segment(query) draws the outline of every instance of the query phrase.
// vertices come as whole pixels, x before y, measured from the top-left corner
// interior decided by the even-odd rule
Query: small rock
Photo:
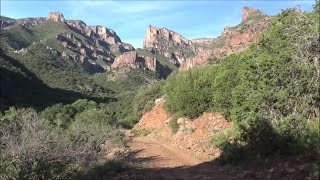
[[[181,118],[177,119],[177,124],[181,125],[185,123],[185,118]]]

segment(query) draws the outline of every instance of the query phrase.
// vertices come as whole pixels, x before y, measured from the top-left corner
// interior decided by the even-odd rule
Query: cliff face
[[[112,44],[121,43],[121,41],[118,35],[111,29],[106,28],[101,26],[90,26],[89,28],[102,39],[109,44]],[[90,29],[88,33],[91,34]]]
[[[114,62],[111,67],[114,68],[128,67],[135,68],[144,68],[148,69],[152,71],[157,71],[157,62],[156,58],[147,56],[139,56],[136,51],[129,51],[131,52],[126,52],[122,55],[116,57]]]
[[[47,20],[51,20],[55,22],[65,22],[65,19],[63,14],[59,12],[50,12],[47,17]]]
[[[152,26],[148,26],[145,37],[143,41],[143,48],[154,53],[159,53],[170,59],[173,64],[180,66],[180,70],[186,70],[198,65],[204,64],[209,60],[213,60],[234,53],[242,51],[248,47],[250,43],[256,41],[259,35],[266,27],[266,21],[270,18],[258,10],[244,6],[242,13],[241,23],[234,27],[225,27],[221,35],[216,38],[202,38],[189,40],[183,37],[179,34],[165,28],[157,28]]]
[[[175,32],[169,30],[165,28],[157,28],[150,25],[149,25],[146,32],[145,38],[143,42],[143,48],[148,49],[156,49],[160,51],[165,51],[169,50],[170,46],[178,45],[180,46],[187,47],[190,45],[190,41],[185,38],[179,34]]]
[[[195,54],[197,51],[196,47],[193,45],[191,41],[185,38],[179,34],[173,31],[169,30],[165,28],[159,28],[149,25],[147,28],[145,37],[143,41],[143,48],[149,51],[154,53],[158,53],[170,59],[172,63],[178,65],[182,64],[185,60],[185,57],[192,55],[190,54]]]
[[[264,15],[260,10],[252,8],[245,6],[244,5],[242,12],[242,19],[241,17],[242,22],[248,21],[251,17],[252,18],[259,16],[263,16]]]

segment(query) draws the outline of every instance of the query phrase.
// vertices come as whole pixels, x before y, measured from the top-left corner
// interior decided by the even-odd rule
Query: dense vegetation
[[[234,151],[233,155],[240,153],[241,148],[255,151],[261,155],[280,154],[289,154],[299,152],[306,149],[315,150],[319,148],[319,120],[320,115],[319,108],[319,58],[318,54],[320,50],[319,41],[319,12],[304,13],[296,9],[288,9],[279,14],[269,25],[268,29],[261,35],[259,41],[251,45],[249,49],[239,54],[227,57],[219,63],[185,72],[172,75],[168,79],[165,87],[166,101],[166,107],[171,113],[195,118],[205,111],[217,111],[233,121],[238,128],[233,129],[238,133],[226,133],[234,139],[230,144],[229,137],[218,143],[213,143],[228,151]],[[232,157],[242,157],[239,154]]]

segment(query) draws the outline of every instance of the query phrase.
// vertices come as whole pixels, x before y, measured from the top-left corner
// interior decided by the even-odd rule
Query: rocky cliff
[[[126,52],[122,55],[116,57],[114,62],[111,67],[114,68],[128,67],[135,68],[145,68],[152,71],[156,71],[160,68],[156,58],[155,57],[145,56],[141,56],[135,51],[129,51],[131,52]]]
[[[147,28],[145,37],[143,41],[143,48],[149,51],[154,53],[158,53],[170,59],[171,63],[175,64],[179,66],[181,64],[185,61],[185,57],[189,57],[191,55],[196,53],[197,51],[196,47],[193,45],[191,41],[185,38],[181,35],[173,31],[169,30],[165,28],[159,28],[149,25]]]
[[[148,26],[145,37],[143,41],[143,48],[152,52],[161,54],[170,59],[173,64],[180,66],[180,70],[186,70],[198,65],[204,64],[209,60],[214,60],[230,54],[242,51],[248,47],[250,43],[256,41],[259,35],[267,26],[267,22],[270,17],[269,17],[258,10],[244,6],[242,12],[241,23],[234,27],[225,27],[221,35],[216,38],[201,38],[189,40],[175,32],[164,28],[157,28],[152,26]]]
[[[65,22],[65,19],[63,14],[59,12],[50,12],[47,17],[47,20],[51,20],[55,22]]]

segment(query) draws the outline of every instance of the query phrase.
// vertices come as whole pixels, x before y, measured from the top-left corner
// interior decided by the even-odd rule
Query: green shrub
[[[177,122],[177,118],[171,117],[171,118],[168,124],[172,132],[173,133],[177,133],[179,129],[179,126]]]
[[[142,86],[138,89],[137,93],[134,98],[133,102],[133,106],[134,114],[135,114],[140,118],[143,114],[144,113],[150,110],[154,105],[154,101],[158,98],[160,98],[163,94],[162,89],[163,83],[161,82],[155,82],[147,85]]]
[[[232,125],[232,126],[227,128],[223,130],[218,132],[214,132],[211,136],[210,138],[210,142],[209,143],[215,147],[222,149],[224,145],[224,143],[229,142],[234,142],[234,141],[239,139],[239,131],[238,127],[235,126],[237,125]]]
[[[149,129],[144,128],[142,129],[132,129],[131,132],[134,136],[146,136],[150,134],[151,132],[151,130]]]
[[[172,75],[167,79],[165,87],[166,98],[165,107],[173,114],[179,113],[183,116],[190,117],[196,117],[209,108],[211,103],[211,84],[212,79],[210,75],[211,75],[209,71],[205,71],[201,69],[197,70],[189,71]]]

